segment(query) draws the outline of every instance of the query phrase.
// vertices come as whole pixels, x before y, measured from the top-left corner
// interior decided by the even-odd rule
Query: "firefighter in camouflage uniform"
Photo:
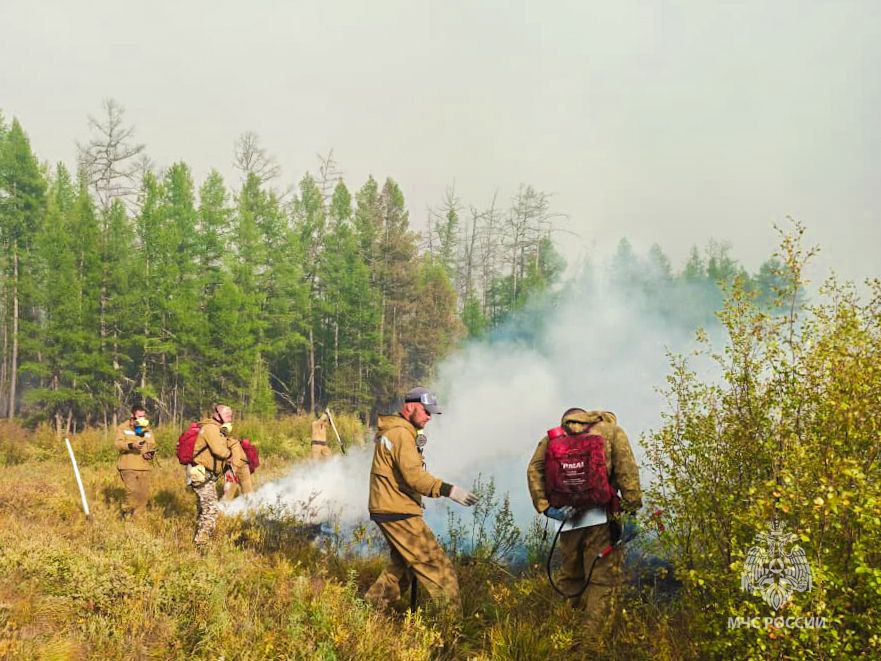
[[[568,435],[588,434],[601,436],[604,442],[606,470],[609,486],[620,495],[620,510],[624,515],[633,514],[642,506],[639,471],[628,437],[618,424],[615,414],[604,411],[587,411],[577,408],[567,410],[562,418],[562,426]],[[559,548],[562,561],[558,583],[560,589],[568,594],[575,595],[583,588],[591,566],[598,553],[615,541],[615,537],[621,533],[620,517],[617,513],[610,516],[608,522],[564,531],[559,536]],[[587,639],[596,641],[608,631],[617,609],[616,603],[622,580],[622,552],[617,550],[596,562],[589,584],[582,594],[571,598],[572,605],[584,610]],[[546,435],[539,443],[528,466],[527,473],[528,486],[533,503],[538,512],[559,520],[566,519],[573,508],[551,507],[546,489],[545,463],[549,440]]]

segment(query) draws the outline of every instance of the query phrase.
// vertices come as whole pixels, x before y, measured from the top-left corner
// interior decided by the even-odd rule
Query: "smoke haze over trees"
[[[508,200],[496,195],[485,206],[465,205],[450,188],[431,212],[424,237],[413,231],[403,191],[393,179],[369,179],[351,190],[330,153],[288,193],[278,192],[278,167],[255,134],[245,133],[235,145],[235,160],[243,178],[235,189],[214,170],[199,184],[184,161],[160,171],[151,164],[117,102],[106,101],[101,115],[89,120],[90,138],[80,145],[79,172],[40,164],[19,121],[0,118],[0,329],[0,411],[4,416],[53,421],[59,427],[111,423],[131,402],[146,401],[160,420],[178,423],[220,399],[252,415],[332,406],[365,413],[389,404],[403,387],[431,378],[435,364],[463,339],[495,332],[531,299],[550,305],[582,281],[561,282],[566,264],[555,247],[567,224],[548,194],[522,184]],[[703,252],[695,248],[682,270],[675,270],[659,245],[639,256],[624,238],[608,265],[610,279],[628,291],[639,293],[690,325],[706,324],[723,299],[718,284],[741,276],[766,299],[777,277],[773,260],[753,275],[746,274],[724,244],[712,244]]]

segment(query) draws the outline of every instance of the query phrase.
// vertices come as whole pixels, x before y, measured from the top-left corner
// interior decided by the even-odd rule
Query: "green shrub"
[[[721,383],[703,383],[685,359],[675,356],[666,392],[670,405],[660,428],[644,440],[657,479],[649,493],[652,500],[671,516],[662,544],[685,587],[679,606],[690,623],[692,644],[702,655],[723,658],[831,658],[881,655],[877,623],[881,617],[881,468],[879,457],[881,421],[881,284],[868,283],[872,301],[863,304],[853,286],[830,279],[822,289],[820,303],[806,307],[800,306],[804,266],[814,252],[801,247],[801,226],[783,238],[777,308],[784,313],[772,317],[762,312],[739,283],[731,289],[720,317],[730,337],[723,351],[703,350],[721,367]],[[795,596],[776,613],[757,596],[740,591],[740,576],[748,549],[755,544],[755,536],[776,519],[795,533],[813,571],[813,590]],[[826,628],[778,630],[772,628],[727,630],[728,616],[824,616]]]

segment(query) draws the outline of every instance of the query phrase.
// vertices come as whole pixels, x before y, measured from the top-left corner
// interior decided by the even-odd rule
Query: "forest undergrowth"
[[[6,423],[2,426],[4,479],[0,484],[0,658],[321,658],[412,659],[439,658],[567,658],[580,649],[579,615],[552,594],[538,563],[515,570],[481,553],[455,552],[464,610],[462,621],[449,621],[422,602],[414,614],[402,600],[390,614],[377,612],[361,598],[386,561],[386,551],[367,522],[353,533],[325,526],[324,533],[288,514],[222,517],[213,550],[202,558],[191,545],[195,505],[171,450],[169,433],[159,432],[162,461],[153,474],[151,506],[143,520],[125,523],[118,515],[125,495],[102,432],[90,429],[74,439],[92,512],[91,522],[84,518],[70,465],[62,447],[42,435]],[[602,654],[606,658],[681,658],[674,643],[677,630],[663,604],[653,602],[648,587],[645,595],[629,595],[626,620]],[[283,474],[307,449],[306,442],[267,442],[256,480],[259,484]],[[355,430],[356,421],[342,419],[340,425]],[[498,499],[486,519],[498,516]]]

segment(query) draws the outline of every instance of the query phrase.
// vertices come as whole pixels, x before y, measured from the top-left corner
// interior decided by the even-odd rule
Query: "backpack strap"
[[[221,464],[221,471],[216,470],[218,462],[222,462],[228,459],[214,454],[206,440],[204,440],[204,447],[193,453],[193,459],[208,450],[212,458],[212,473],[218,473],[222,472],[223,467]],[[200,425],[200,430],[199,434],[200,436],[202,427]],[[197,434],[197,441],[199,437]],[[195,461],[194,463],[191,465],[195,465]]]
[[[207,449],[209,449],[209,447],[207,443],[206,443],[204,447],[197,452],[193,452],[193,459],[198,456],[202,453]],[[190,465],[194,466],[196,465],[195,461],[192,461]]]

